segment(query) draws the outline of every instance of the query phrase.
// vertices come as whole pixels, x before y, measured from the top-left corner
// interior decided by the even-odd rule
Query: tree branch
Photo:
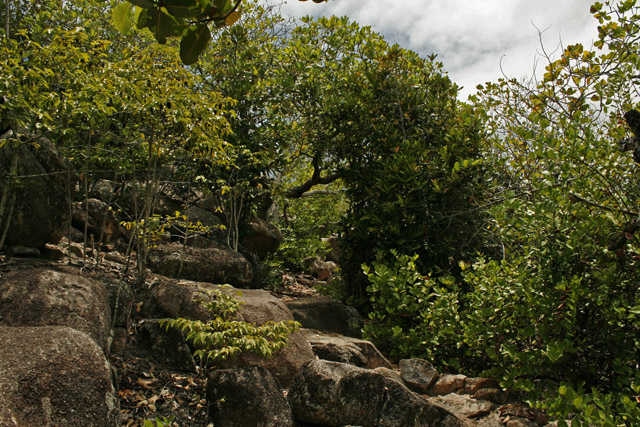
[[[320,154],[318,151],[313,158],[312,163],[314,170],[311,178],[310,178],[300,185],[287,190],[285,194],[286,198],[300,198],[314,186],[321,184],[328,184],[333,182],[342,177],[342,173],[338,172],[324,177],[321,176],[320,158]]]

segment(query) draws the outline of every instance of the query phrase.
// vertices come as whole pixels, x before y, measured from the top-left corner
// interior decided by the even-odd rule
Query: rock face
[[[399,362],[399,367],[401,371],[401,376],[409,388],[419,393],[426,393],[437,380],[439,376],[439,374],[430,362],[421,359],[404,359]]]
[[[143,315],[148,318],[173,318],[182,317],[197,320],[206,321],[211,318],[211,314],[194,300],[206,298],[207,292],[214,289],[221,290],[231,294],[243,303],[236,319],[261,325],[271,321],[276,322],[293,320],[293,317],[283,302],[263,290],[239,289],[224,287],[207,283],[184,280],[172,281],[164,279],[159,281],[150,291],[147,300],[143,306]],[[282,386],[288,386],[298,369],[307,362],[315,358],[310,346],[302,333],[296,332],[289,336],[287,347],[278,352],[271,358],[265,360],[254,354],[250,353],[241,354],[223,362],[224,367],[262,366],[271,372]]]
[[[327,333],[334,333],[352,337],[361,337],[361,330],[364,324],[363,319],[355,308],[346,305],[336,300],[325,297],[304,297],[285,303],[296,320],[300,322],[304,328],[315,329]]]
[[[139,346],[148,351],[149,357],[157,362],[161,365],[170,369],[187,372],[196,372],[196,364],[189,347],[186,342],[184,335],[178,330],[161,325],[158,320],[153,319],[144,321],[139,328],[138,334]]]
[[[369,369],[381,368],[392,368],[391,364],[370,341],[334,334],[326,334],[313,329],[303,329],[302,332],[317,356],[322,359],[352,364]]]
[[[218,427],[293,427],[294,423],[293,416],[288,404],[272,375],[265,369],[261,367],[247,367],[242,369],[232,370],[216,370],[209,375],[207,386],[207,399],[210,419]]]
[[[96,242],[98,242],[102,236],[102,242],[110,241],[119,235],[119,224],[115,215],[106,203],[94,198],[91,198],[85,201],[74,203],[73,210],[72,225],[83,233],[86,224],[88,235],[93,235]],[[86,214],[88,209],[88,218]]]
[[[497,414],[490,412],[494,409],[494,405],[490,402],[482,400],[470,399],[469,397],[453,393],[443,396],[432,397],[428,398],[430,402],[457,414],[461,418],[467,420],[467,425],[476,425],[484,427],[503,427]]]
[[[109,367],[102,351],[88,335],[67,327],[12,327],[0,326],[0,426],[32,426],[65,427],[88,426],[113,427],[121,425],[119,403],[112,385]]]
[[[273,224],[269,224],[265,221],[259,218],[251,218],[247,224],[247,232],[242,241],[243,245],[250,251],[256,254],[260,259],[264,259],[268,255],[275,252],[281,243],[283,238],[282,234],[278,228]]]
[[[185,247],[178,243],[161,244],[149,252],[148,265],[154,272],[170,277],[201,281],[216,284],[228,284],[238,287],[247,287],[252,284],[253,270],[247,259],[240,254],[228,249],[212,248],[204,249]]]
[[[350,425],[378,427],[446,426],[451,427],[462,426],[460,420],[446,410],[431,404],[424,398],[412,392],[400,383],[377,372],[339,363],[318,360],[310,362],[303,367],[296,376],[289,392],[289,402],[297,420],[307,423],[331,426]]]
[[[299,368],[309,361],[315,359],[312,349],[302,333],[298,331],[289,336],[287,346],[278,352],[271,358],[265,360],[251,353],[242,354],[228,361],[229,366],[240,366],[255,365],[264,367],[274,375],[281,386],[286,387],[290,384]],[[243,290],[238,299],[244,303],[239,313],[245,321],[261,325],[271,321],[276,322],[293,320],[293,317],[283,302],[265,291],[259,290]]]
[[[88,277],[52,268],[38,268],[11,272],[0,277],[0,324],[11,326],[68,326],[88,334],[107,354],[111,337],[111,318],[106,289],[103,283]]]
[[[322,281],[326,281],[331,278],[333,272],[338,269],[337,265],[332,261],[324,261],[318,258],[316,258],[312,263],[310,267],[310,272],[317,280]]]
[[[4,243],[8,246],[19,245],[36,248],[42,247],[47,243],[58,243],[68,230],[70,200],[68,187],[75,188],[76,178],[69,164],[57,151],[51,142],[40,137],[37,141],[38,149],[32,144],[23,144],[18,150],[18,175],[22,177],[16,196],[15,205],[10,227]],[[0,170],[9,172],[14,151],[8,144],[0,149]],[[0,195],[4,190],[5,183],[0,181]]]

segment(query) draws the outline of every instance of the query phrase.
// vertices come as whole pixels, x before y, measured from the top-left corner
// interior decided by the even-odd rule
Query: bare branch
[[[342,173],[338,172],[324,177],[321,176],[322,171],[320,165],[320,158],[321,154],[319,152],[313,157],[312,163],[314,170],[312,177],[307,180],[302,184],[288,190],[285,194],[286,197],[291,198],[299,198],[309,191],[313,186],[321,184],[328,184],[333,182],[342,177]]]

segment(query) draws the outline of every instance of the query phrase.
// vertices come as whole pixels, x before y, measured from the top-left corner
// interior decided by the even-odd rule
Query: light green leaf
[[[133,7],[132,3],[128,2],[123,2],[118,5],[112,9],[112,20],[113,24],[120,33],[124,35],[128,34],[131,28],[132,24],[132,11]]]

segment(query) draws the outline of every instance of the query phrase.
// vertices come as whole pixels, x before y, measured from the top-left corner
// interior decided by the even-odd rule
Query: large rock
[[[104,242],[113,240],[114,238],[118,237],[120,226],[114,213],[106,203],[94,198],[90,198],[84,201],[74,203],[73,208],[72,225],[83,233],[86,225],[88,236],[93,235],[95,242],[101,241]]]
[[[184,335],[181,331],[174,328],[168,328],[160,323],[157,319],[144,320],[139,326],[137,333],[137,345],[139,349],[146,352],[146,356],[152,359],[161,365],[169,369],[187,372],[196,372],[197,368],[192,354]]]
[[[460,419],[464,419],[469,427],[502,427],[502,423],[497,413],[492,412],[495,406],[490,402],[471,398],[469,395],[462,395],[453,393],[445,396],[437,396],[427,398],[431,403],[456,414]]]
[[[121,425],[119,403],[111,381],[111,372],[104,354],[89,336],[77,330],[61,326],[41,327],[14,327],[0,326],[0,426],[95,427],[112,427]]]
[[[226,362],[231,366],[262,366],[269,370],[283,387],[288,387],[299,368],[309,361],[315,359],[315,355],[302,332],[298,331],[288,336],[287,347],[277,352],[271,359],[263,359],[256,355],[251,353],[242,354]],[[244,320],[258,325],[262,325],[270,321],[277,322],[295,320],[283,302],[263,290],[242,290],[239,298],[243,304],[239,313]]]
[[[207,283],[184,280],[176,281],[158,278],[157,282],[150,291],[142,311],[143,315],[148,318],[173,318],[182,317],[197,320],[206,321],[211,318],[211,314],[196,301],[206,300],[208,291],[219,290],[231,294],[243,303],[236,319],[260,325],[270,322],[291,321],[293,317],[285,305],[278,299],[263,290],[239,289],[214,285]],[[305,363],[315,358],[310,346],[304,336],[299,331],[288,337],[287,346],[278,352],[271,358],[265,360],[254,354],[250,353],[241,354],[223,362],[223,366],[227,367],[262,366],[269,370],[277,379],[281,385],[286,387],[292,380],[297,370]]]
[[[111,317],[106,289],[102,282],[73,272],[78,270],[63,271],[62,269],[46,268],[34,268],[36,269],[14,271],[0,277],[0,324],[11,326],[49,326],[53,325],[68,326],[86,333],[108,354],[111,336]]]
[[[287,401],[270,372],[261,367],[247,367],[242,369],[226,370],[216,370],[209,375],[207,385],[207,397],[209,417],[217,427],[294,427],[293,415]]]
[[[185,280],[174,280],[161,277],[157,277],[148,294],[144,301],[142,308],[142,315],[146,318],[186,318],[194,320],[207,321],[211,319],[211,314],[201,304],[198,300],[205,300],[209,291],[221,289],[219,286],[208,283]]]
[[[246,225],[247,231],[242,241],[243,245],[250,251],[256,254],[260,259],[264,259],[268,255],[275,252],[281,243],[283,238],[282,234],[276,226],[265,221],[259,218],[251,218]]]
[[[401,375],[408,387],[417,392],[424,394],[435,384],[439,377],[439,374],[430,362],[422,359],[404,359],[399,362],[399,367],[401,371]]]
[[[19,187],[16,192],[16,199],[10,227],[4,243],[7,246],[19,245],[37,248],[43,247],[47,243],[57,244],[68,230],[68,225],[70,218],[69,207],[71,202],[69,196],[71,189],[75,188],[76,176],[71,170],[71,166],[57,151],[51,142],[43,138],[38,138],[34,143],[22,144],[18,150],[18,166],[17,175],[21,177]],[[14,149],[7,143],[0,150],[0,171],[10,171]],[[7,184],[0,179],[0,194],[2,194]]]
[[[360,338],[362,336],[361,332],[364,322],[362,318],[355,308],[346,305],[336,300],[330,298],[314,296],[312,297],[306,297],[287,302],[286,304],[296,320],[300,322],[304,328],[315,329],[327,333],[334,333],[347,336]]]
[[[228,284],[239,287],[247,287],[251,285],[253,280],[253,270],[251,265],[244,256],[229,249],[213,248],[204,249],[185,247],[179,243],[170,243],[157,246],[149,252],[148,265],[154,272],[170,277],[201,281],[216,284]]]
[[[339,363],[319,360],[310,362],[302,368],[296,377],[289,392],[289,402],[297,420],[307,423],[331,426],[352,425],[367,427],[405,427],[420,426],[429,427],[436,426],[449,427],[462,426],[461,422],[454,415],[439,407],[431,404],[424,398],[412,392],[400,383],[377,372]]]
[[[364,359],[362,367],[372,369],[381,367],[391,369],[392,365],[370,341],[344,336],[337,334],[328,334],[312,329],[302,329],[301,331],[318,357],[328,360],[350,363],[361,367],[361,355]],[[349,360],[343,360],[344,356]]]
[[[342,425],[342,407],[338,390],[340,381],[348,374],[360,369],[352,365],[328,361],[318,360],[309,362],[299,370],[291,385],[288,396],[290,405],[296,419],[302,422],[330,426],[337,426]]]

